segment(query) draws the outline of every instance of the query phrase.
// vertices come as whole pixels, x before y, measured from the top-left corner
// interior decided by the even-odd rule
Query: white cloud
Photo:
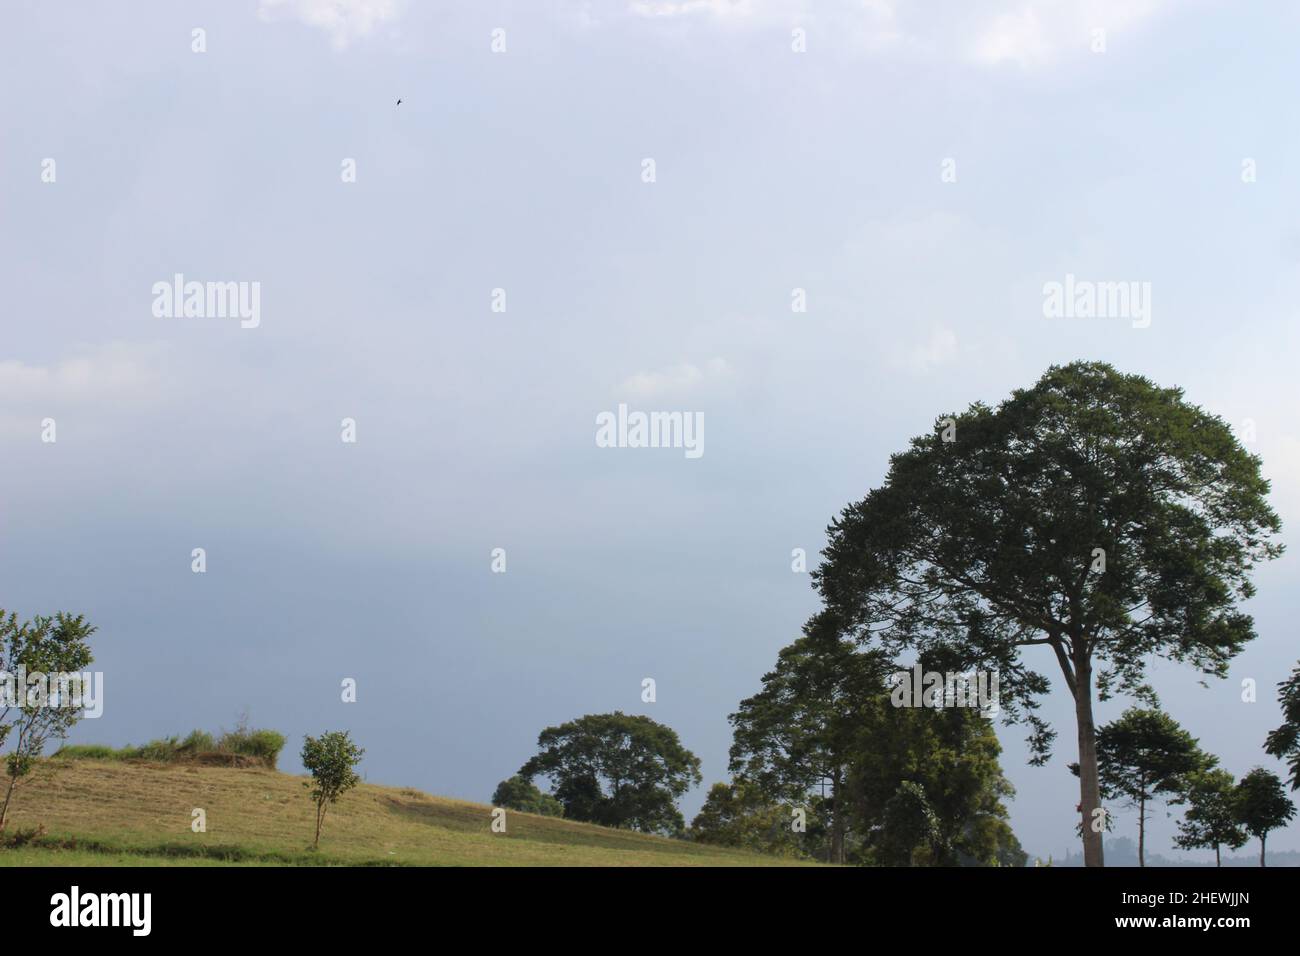
[[[958,341],[955,332],[948,328],[936,328],[925,343],[912,349],[907,358],[907,363],[914,371],[928,371],[950,363],[956,359],[958,351]]]
[[[663,370],[637,372],[622,382],[618,391],[638,398],[650,398],[668,394],[679,394],[706,385],[725,384],[735,377],[731,367],[723,358],[712,358],[701,367],[690,363],[680,363]]]
[[[1024,68],[1034,68],[1048,65],[1065,54],[1089,52],[1094,30],[1105,31],[1108,47],[1114,33],[1131,29],[1156,16],[1169,6],[1166,0],[1077,0],[1055,4],[1018,0],[974,30],[974,38],[966,52],[976,63],[993,66],[1009,62]]]
[[[271,20],[282,14],[293,17],[308,25],[321,29],[330,35],[333,46],[337,49],[344,49],[353,41],[369,35],[377,27],[398,17],[400,10],[400,0],[260,0],[259,15],[263,20]]]
[[[628,12],[644,18],[697,18],[731,26],[772,28],[779,24],[806,27],[814,44],[841,38],[864,50],[905,49],[929,59],[958,60],[989,68],[1009,63],[1028,69],[1045,67],[1069,55],[1088,54],[1095,29],[1105,30],[1109,45],[1113,35],[1133,30],[1173,6],[1169,0],[1002,0],[976,5],[963,0],[944,4],[931,0],[858,0],[852,3],[816,4],[801,0],[629,0]]]
[[[29,404],[35,402],[92,402],[150,395],[162,379],[164,345],[153,343],[111,343],[101,346],[83,347],[73,356],[49,365],[32,365],[16,359],[0,359],[0,398],[6,405]]]

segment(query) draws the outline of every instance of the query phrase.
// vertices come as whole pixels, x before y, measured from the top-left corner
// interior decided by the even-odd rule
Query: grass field
[[[318,852],[310,849],[315,813],[302,778],[268,770],[82,759],[43,761],[37,777],[18,790],[10,811],[9,834],[43,824],[46,832],[34,844],[0,849],[0,865],[371,865],[732,866],[781,865],[780,859],[509,811],[505,833],[491,833],[491,806],[431,796],[414,790],[362,784],[329,810]],[[192,809],[206,810],[206,833],[191,832]]]

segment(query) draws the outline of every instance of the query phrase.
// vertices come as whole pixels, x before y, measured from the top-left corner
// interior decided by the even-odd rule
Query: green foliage
[[[794,808],[769,799],[756,784],[739,779],[730,784],[717,782],[712,786],[700,811],[692,822],[688,835],[694,842],[737,848],[789,858],[812,857],[803,835],[794,830]]]
[[[1283,723],[1269,734],[1266,740],[1265,751],[1272,756],[1288,761],[1290,786],[1292,790],[1300,789],[1300,664],[1298,664],[1289,677],[1278,685],[1278,697],[1283,713]]]
[[[216,743],[217,752],[237,754],[258,758],[265,762],[269,768],[276,769],[279,754],[287,740],[285,736],[275,731],[266,729],[251,730],[240,726],[236,730],[223,733]]]
[[[191,731],[181,743],[178,749],[183,752],[192,753],[210,752],[217,749],[217,744],[212,734],[196,729]],[[274,768],[274,760],[270,765]],[[283,747],[283,737],[281,745]]]
[[[617,713],[588,715],[562,725],[545,729],[538,737],[540,752],[522,766],[518,774],[529,781],[539,774],[551,780],[553,796],[562,803],[565,818],[650,832],[678,835],[684,830],[684,821],[674,802],[691,786],[700,783],[699,758],[684,748],[674,730],[644,716]]]
[[[914,781],[904,780],[883,807],[881,825],[875,847],[876,858],[887,865],[900,866],[913,866],[919,854],[933,856],[941,855],[943,842],[937,817],[927,798],[924,787]]]
[[[737,712],[728,716],[735,734],[730,753],[730,770],[736,778],[752,782],[770,801],[806,805],[810,793],[826,779],[835,794],[842,794],[851,757],[861,733],[864,707],[883,691],[890,661],[878,652],[860,652],[852,641],[845,641],[827,619],[813,619],[802,637],[780,651],[775,669],[763,677],[761,692],[740,702]],[[816,806],[830,837],[829,856],[832,862],[845,862],[848,820],[840,801],[833,798]]]
[[[1278,556],[1280,521],[1264,499],[1269,488],[1257,459],[1240,446],[1227,423],[1184,401],[1182,393],[1094,361],[1051,367],[1034,387],[1018,391],[995,409],[979,404],[940,419],[935,430],[892,458],[885,483],[845,510],[830,527],[823,562],[813,577],[831,614],[861,639],[897,658],[906,650],[948,657],[957,664],[945,670],[993,670],[1001,674],[1003,712],[1009,720],[1028,721],[1035,763],[1046,761],[1054,733],[1034,712],[1049,683],[1021,660],[1020,648],[1039,645],[1051,654],[1075,700],[1081,747],[1081,816],[1085,820],[1100,798],[1091,727],[1094,679],[1102,699],[1116,690],[1143,696],[1146,663],[1157,656],[1189,663],[1207,674],[1225,676],[1230,659],[1254,636],[1253,620],[1238,605],[1254,593],[1249,574],[1258,562]],[[1101,836],[1084,830],[1085,854],[1091,864],[1101,864]]]
[[[885,858],[896,859],[897,841],[886,831],[889,825],[883,810],[905,782],[915,785],[932,814],[934,832],[922,854],[909,860],[934,865],[998,865],[1018,859],[1019,845],[1006,822],[1008,813],[1004,801],[1015,793],[1000,767],[1001,748],[991,721],[974,709],[894,707],[887,697],[878,697],[863,715],[845,791],[849,814],[868,847],[883,847]],[[915,804],[916,792],[908,787],[903,805]]]
[[[1210,769],[1215,761],[1200,750],[1197,741],[1170,716],[1158,709],[1128,708],[1117,720],[1100,728],[1097,733],[1097,753],[1102,794],[1108,799],[1125,800],[1139,811],[1139,865],[1145,864],[1145,827],[1148,803],[1160,796],[1178,796],[1187,790],[1189,774]],[[1077,764],[1070,767],[1077,772]]]
[[[1247,835],[1238,822],[1234,800],[1234,782],[1231,774],[1221,769],[1208,769],[1191,773],[1187,779],[1185,797],[1188,807],[1178,825],[1178,833],[1174,841],[1175,846],[1184,849],[1215,849],[1216,865],[1221,865],[1221,846],[1238,849],[1247,841]]]
[[[563,815],[563,806],[556,798],[543,792],[530,781],[519,775],[515,775],[501,782],[494,791],[491,802],[495,806],[527,813],[558,817]]]
[[[156,739],[140,746],[128,745],[119,749],[103,745],[67,745],[60,748],[53,756],[63,759],[88,759],[143,760],[154,762],[175,762],[215,755],[239,755],[254,758],[270,769],[276,769],[278,756],[286,741],[284,735],[272,730],[250,730],[242,723],[236,730],[222,733],[219,738],[205,731],[194,729],[183,739],[173,736]]]
[[[6,825],[9,808],[18,783],[30,773],[50,739],[63,739],[85,712],[77,700],[59,699],[60,689],[56,686],[47,700],[44,687],[33,697],[30,687],[19,686],[17,676],[21,672],[49,676],[83,674],[93,659],[88,640],[97,630],[82,617],[60,612],[53,617],[39,616],[21,624],[14,613],[0,609],[0,671],[13,676],[13,697],[0,704],[0,747],[11,742],[12,748],[4,760],[7,782],[0,810],[0,831]],[[69,687],[64,692],[77,696],[78,691]]]
[[[1007,812],[1002,800],[1013,793],[999,766],[1000,747],[990,721],[971,708],[935,709],[893,706],[887,677],[899,670],[877,651],[864,652],[836,632],[833,618],[822,614],[809,623],[804,635],[780,652],[775,669],[763,678],[763,690],[742,702],[731,718],[735,733],[730,762],[737,786],[744,785],[753,803],[806,805],[810,812],[808,830],[798,841],[806,854],[836,862],[891,856],[892,850],[883,849],[883,809],[905,781],[917,784],[933,813],[937,837],[917,861],[945,865],[1013,865],[1023,852],[1006,822]],[[824,779],[831,783],[832,795],[824,801],[815,795]],[[717,791],[720,811],[724,793]]]
[[[365,752],[352,742],[349,731],[324,733],[320,738],[305,736],[301,756],[302,763],[312,776],[312,781],[304,782],[316,807],[316,823],[313,847],[317,847],[327,807],[337,802],[341,795],[356,786],[361,780],[354,768]]]
[[[1254,768],[1238,783],[1233,793],[1236,821],[1246,832],[1260,840],[1260,859],[1261,867],[1265,865],[1265,849],[1267,833],[1284,825],[1295,816],[1295,806],[1287,797],[1282,781],[1273,773],[1263,768]]]

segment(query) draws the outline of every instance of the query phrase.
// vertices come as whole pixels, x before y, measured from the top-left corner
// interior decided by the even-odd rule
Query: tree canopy
[[[680,834],[684,829],[684,820],[676,805],[676,799],[701,780],[699,758],[683,747],[675,731],[645,716],[616,713],[588,715],[558,726],[546,728],[538,737],[540,752],[521,767],[518,775],[529,781],[540,774],[552,781],[552,794],[563,805],[565,818],[649,832]]]
[[[1054,735],[1033,710],[1049,682],[1022,660],[1021,649],[1040,646],[1050,652],[1074,701],[1079,751],[1082,830],[1086,863],[1102,866],[1101,833],[1092,826],[1101,803],[1092,712],[1095,692],[1145,694],[1145,664],[1154,656],[1187,663],[1209,675],[1225,676],[1229,660],[1254,636],[1253,621],[1238,605],[1254,592],[1249,575],[1256,563],[1279,555],[1279,520],[1265,500],[1269,485],[1260,472],[1260,460],[1240,447],[1227,423],[1186,401],[1181,393],[1096,361],[1051,367],[1033,387],[1016,391],[995,409],[980,403],[938,419],[933,432],[913,439],[910,449],[893,456],[884,483],[844,510],[828,529],[829,542],[814,580],[830,613],[861,639],[897,657],[905,648],[945,655],[965,668],[995,669],[1001,674],[1004,717],[1029,722],[1036,761],[1046,760]]]

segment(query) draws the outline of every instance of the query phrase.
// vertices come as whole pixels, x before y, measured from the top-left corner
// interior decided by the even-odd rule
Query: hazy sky
[[[191,4],[6,3],[0,41],[0,605],[26,616],[67,608],[90,616],[107,695],[104,717],[80,724],[72,739],[120,744],[233,723],[239,711],[290,736],[284,767],[295,772],[301,735],[348,727],[364,748],[367,779],[482,801],[533,752],[539,729],[585,713],[622,709],[669,723],[702,759],[706,785],[725,778],[731,713],[817,606],[807,575],[791,573],[791,549],[821,550],[827,521],[883,478],[888,456],[946,412],[1031,384],[1050,364],[1087,357],[1185,389],[1189,399],[1252,428],[1290,544],[1300,523],[1298,130],[1295,5],[1103,0],[1082,3],[726,0],[404,3],[388,0],[242,0]],[[1295,664],[1300,559],[1294,550],[1257,574],[1257,641],[1208,689],[1182,666],[1156,668],[1162,703],[1233,771],[1280,766],[1260,749],[1279,718],[1273,687]],[[1072,710],[1058,678],[1045,709],[1061,734],[1050,766],[1027,768],[1021,728],[1002,729],[1015,829],[1031,855],[1077,849]],[[595,416],[618,407],[703,413],[704,451],[596,448]],[[1065,278],[1151,283],[1151,321],[1044,318],[1042,287]],[[188,280],[260,283],[260,319],[155,317],[153,283]],[[1159,810],[1148,847],[1169,855],[1174,823]],[[1275,850],[1300,849],[1296,825],[1268,839]],[[1259,702],[1241,703],[1242,679],[1259,681]],[[359,682],[355,705],[339,700],[344,677]],[[506,549],[507,573],[491,573],[492,549]],[[657,702],[641,703],[644,677],[657,681]],[[807,312],[792,311],[792,289],[806,289]],[[342,419],[355,419],[357,442],[341,441]],[[197,547],[207,550],[207,573],[190,571]],[[56,420],[57,442],[42,442],[43,419]]]

